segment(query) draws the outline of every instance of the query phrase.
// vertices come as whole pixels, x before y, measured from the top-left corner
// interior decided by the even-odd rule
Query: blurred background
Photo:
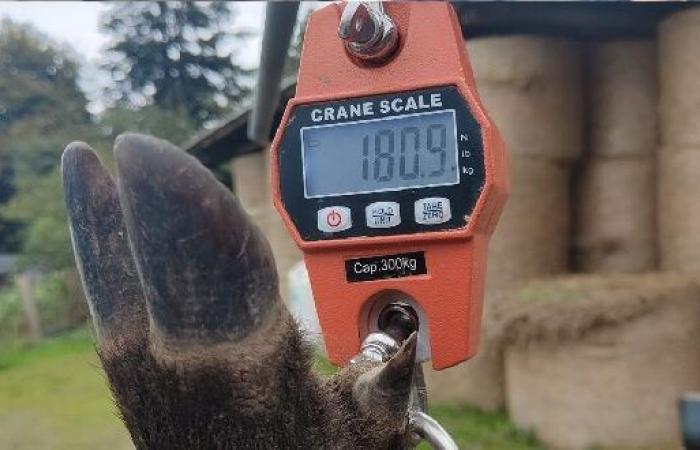
[[[593,3],[455,2],[482,101],[507,140],[513,193],[491,243],[482,349],[475,359],[456,368],[427,375],[433,413],[455,436],[463,449],[665,449],[682,448],[677,403],[682,393],[700,390],[700,116],[700,6],[684,3]],[[197,157],[237,194],[272,243],[287,304],[319,342],[319,329],[301,256],[272,208],[266,147],[288,98],[293,97],[306,16],[321,3],[286,4],[273,15],[264,2],[167,2],[0,2],[0,449],[123,449],[133,448],[116,415],[95,353],[86,307],[72,255],[58,169],[62,150],[72,140],[87,141],[109,166],[111,143],[120,132],[137,131],[168,139]],[[281,40],[263,40],[266,8]],[[319,355],[318,371],[333,371]],[[256,88],[263,86],[266,95],[255,97]]]

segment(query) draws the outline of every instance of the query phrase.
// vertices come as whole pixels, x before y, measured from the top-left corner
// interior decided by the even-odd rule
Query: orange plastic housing
[[[401,291],[416,300],[428,316],[432,362],[434,369],[444,369],[471,358],[477,351],[481,323],[488,240],[493,231],[509,191],[506,160],[503,142],[496,128],[485,112],[478,97],[459,22],[451,6],[445,2],[388,2],[383,5],[399,29],[400,43],[395,57],[384,65],[372,67],[356,63],[349,57],[337,32],[343,4],[331,4],[312,14],[306,31],[296,95],[288,105],[271,147],[271,176],[274,204],[290,233],[303,252],[329,357],[334,364],[343,365],[358,352],[362,340],[368,329],[367,316],[368,303],[377,293],[389,290]],[[311,241],[303,241],[281,199],[278,160],[280,144],[292,110],[298,105],[448,85],[456,86],[481,127],[484,153],[485,183],[467,227],[449,231],[380,237]],[[345,259],[423,250],[428,268],[427,275],[352,283],[347,282],[344,263]]]

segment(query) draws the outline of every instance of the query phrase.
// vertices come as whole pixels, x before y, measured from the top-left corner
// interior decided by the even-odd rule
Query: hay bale
[[[503,134],[509,154],[513,156],[535,156],[554,159],[571,160],[578,157],[582,150],[582,95],[579,45],[563,39],[526,36],[480,38],[469,40],[467,45],[480,97],[487,110]]]
[[[545,275],[562,273],[568,269],[570,213],[570,170],[567,166],[546,160],[515,156],[510,159],[511,195],[490,242],[487,275],[487,293],[490,301],[497,300],[496,293],[525,280]]]
[[[494,327],[507,345],[525,347],[534,342],[561,343],[578,340],[590,333],[602,328],[622,325],[670,304],[700,301],[700,284],[692,278],[678,273],[648,273],[644,274],[588,275],[567,275],[531,281],[509,291],[502,302],[494,308]]]
[[[650,41],[617,41],[592,45],[590,51],[591,64],[590,79],[590,159],[586,161],[583,172],[578,179],[576,210],[574,257],[576,268],[586,272],[641,272],[653,269],[656,264],[655,223],[655,171],[654,152],[657,146],[657,130],[656,109],[657,97],[655,45]]]
[[[502,348],[497,338],[489,333],[488,314],[483,325],[484,333],[481,337],[479,352],[474,358],[456,367],[441,371],[435,371],[428,365],[424,368],[424,372],[428,389],[430,402],[434,403],[458,405],[466,402],[485,411],[494,411],[503,407],[505,399],[504,384],[504,369]]]
[[[268,168],[268,157],[267,152],[260,152],[240,156],[232,160],[231,165],[232,176],[234,181],[234,191],[236,196],[239,200],[246,211],[257,225],[263,230],[267,228],[266,221],[270,218],[269,213],[271,206],[271,194],[267,176]]]
[[[700,126],[700,61],[697,57],[697,48],[700,43],[700,7],[677,12],[666,18],[659,27],[660,124],[663,147],[659,156],[659,172],[658,213],[660,258],[661,268],[696,273],[700,272],[700,176]]]
[[[616,156],[651,155],[657,147],[657,99],[656,54],[655,41],[617,41],[592,45],[590,53],[589,108],[590,120],[590,152],[592,156]]]
[[[700,147],[695,149],[681,148],[670,148],[664,147],[659,154],[659,185],[658,206],[659,240],[661,267],[666,270],[675,270],[699,274],[700,268]]]
[[[648,271],[656,268],[656,218],[655,213],[656,195],[655,160],[650,154],[636,157],[606,158],[594,158],[586,162],[583,173],[579,179],[577,208],[575,228],[575,266],[583,272],[611,273]]]
[[[679,437],[676,404],[681,392],[700,389],[700,360],[696,357],[700,342],[700,285],[690,278],[671,274],[647,274],[642,275],[570,276],[552,280],[534,282],[516,292],[499,306],[498,322],[506,343],[505,358],[508,408],[512,419],[520,426],[533,429],[546,444],[561,449],[585,449],[598,445],[614,447],[679,448]]]
[[[429,366],[425,368],[424,373],[428,389],[430,402],[443,404],[460,405],[466,402],[485,411],[495,411],[503,408],[505,401],[505,387],[503,353],[498,327],[493,324],[493,308],[500,302],[500,298],[503,294],[502,289],[487,289],[485,308],[478,352],[475,357],[455,367],[441,371],[434,371]]]
[[[467,402],[487,410],[500,408],[504,401],[502,352],[497,337],[489,334],[489,304],[497,303],[499,291],[533,277],[564,272],[568,268],[570,165],[581,154],[583,140],[582,95],[579,45],[563,39],[525,36],[473,38],[467,44],[481,100],[503,135],[510,158],[511,196],[490,243],[484,330],[479,354],[472,360],[458,367],[438,373],[427,371],[426,376],[432,397],[438,401]]]
[[[502,353],[497,335],[492,332],[490,309],[499,302],[500,293],[508,288],[535,277],[565,272],[568,268],[569,238],[569,182],[570,172],[566,165],[530,157],[515,156],[510,159],[511,195],[490,243],[487,273],[486,304],[480,350],[475,358],[457,367],[440,372],[425,371],[431,397],[438,402],[467,402],[486,410],[493,410],[502,407],[504,401]]]
[[[280,291],[283,298],[287,298],[289,291],[289,280],[287,274],[302,257],[301,253],[293,240],[289,235],[273,205],[269,177],[269,152],[264,151],[258,153],[243,155],[233,160],[232,165],[233,177],[235,181],[235,192],[247,212],[265,235],[270,243],[275,259],[277,270],[279,274]]]
[[[663,20],[658,29],[659,51],[660,113],[662,141],[664,145],[680,148],[689,146],[700,147],[700,75],[700,58],[698,58],[698,49],[700,45],[700,8],[691,8],[674,13]]]

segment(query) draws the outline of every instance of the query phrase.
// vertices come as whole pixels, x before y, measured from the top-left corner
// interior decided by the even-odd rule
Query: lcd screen
[[[459,184],[458,158],[455,115],[455,110],[431,112],[337,124],[323,125],[301,128],[305,197],[309,198],[386,191],[395,191],[413,188]]]

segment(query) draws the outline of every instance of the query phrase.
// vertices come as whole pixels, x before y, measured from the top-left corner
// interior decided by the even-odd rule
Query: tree
[[[70,56],[68,51],[50,43],[48,39],[31,27],[14,23],[8,19],[4,19],[0,24],[0,133],[5,134],[13,124],[30,118],[38,128],[35,133],[70,125],[76,121],[85,122],[89,117],[86,107],[86,100],[77,83],[77,65]],[[60,110],[62,114],[54,114],[55,110]]]
[[[61,48],[31,27],[5,20],[0,23],[0,162],[2,166],[0,172],[0,239],[5,245],[0,251],[21,251],[25,264],[50,268],[61,268],[72,266],[71,249],[63,204],[58,167],[62,151],[67,142],[77,139],[95,141],[101,138],[87,110],[87,101],[77,82],[78,66],[69,49]],[[16,231],[21,223],[22,227],[19,236]]]
[[[136,110],[126,107],[113,107],[100,113],[99,122],[105,134],[113,138],[125,132],[135,132],[152,135],[178,144],[182,144],[192,137],[196,131],[196,125],[185,115],[177,111],[164,110],[154,105],[149,105]]]
[[[227,2],[130,2],[117,4],[103,17],[102,28],[114,37],[108,52],[108,62],[104,65],[111,73],[115,87],[108,92],[112,102],[135,107],[152,104],[163,110],[174,112],[183,111],[197,126],[220,117],[230,104],[240,102],[249,91],[240,81],[250,72],[234,63],[233,58],[237,43],[248,34],[244,32],[228,32],[233,14]]]
[[[78,67],[69,49],[61,48],[30,26],[17,24],[5,19],[0,24],[0,157],[7,172],[5,180],[14,176],[15,170],[7,171],[8,167],[16,168],[20,163],[40,174],[45,174],[57,165],[62,151],[53,145],[52,138],[58,131],[69,130],[76,138],[80,136],[80,128],[91,124],[85,95],[80,89],[77,81]]]

